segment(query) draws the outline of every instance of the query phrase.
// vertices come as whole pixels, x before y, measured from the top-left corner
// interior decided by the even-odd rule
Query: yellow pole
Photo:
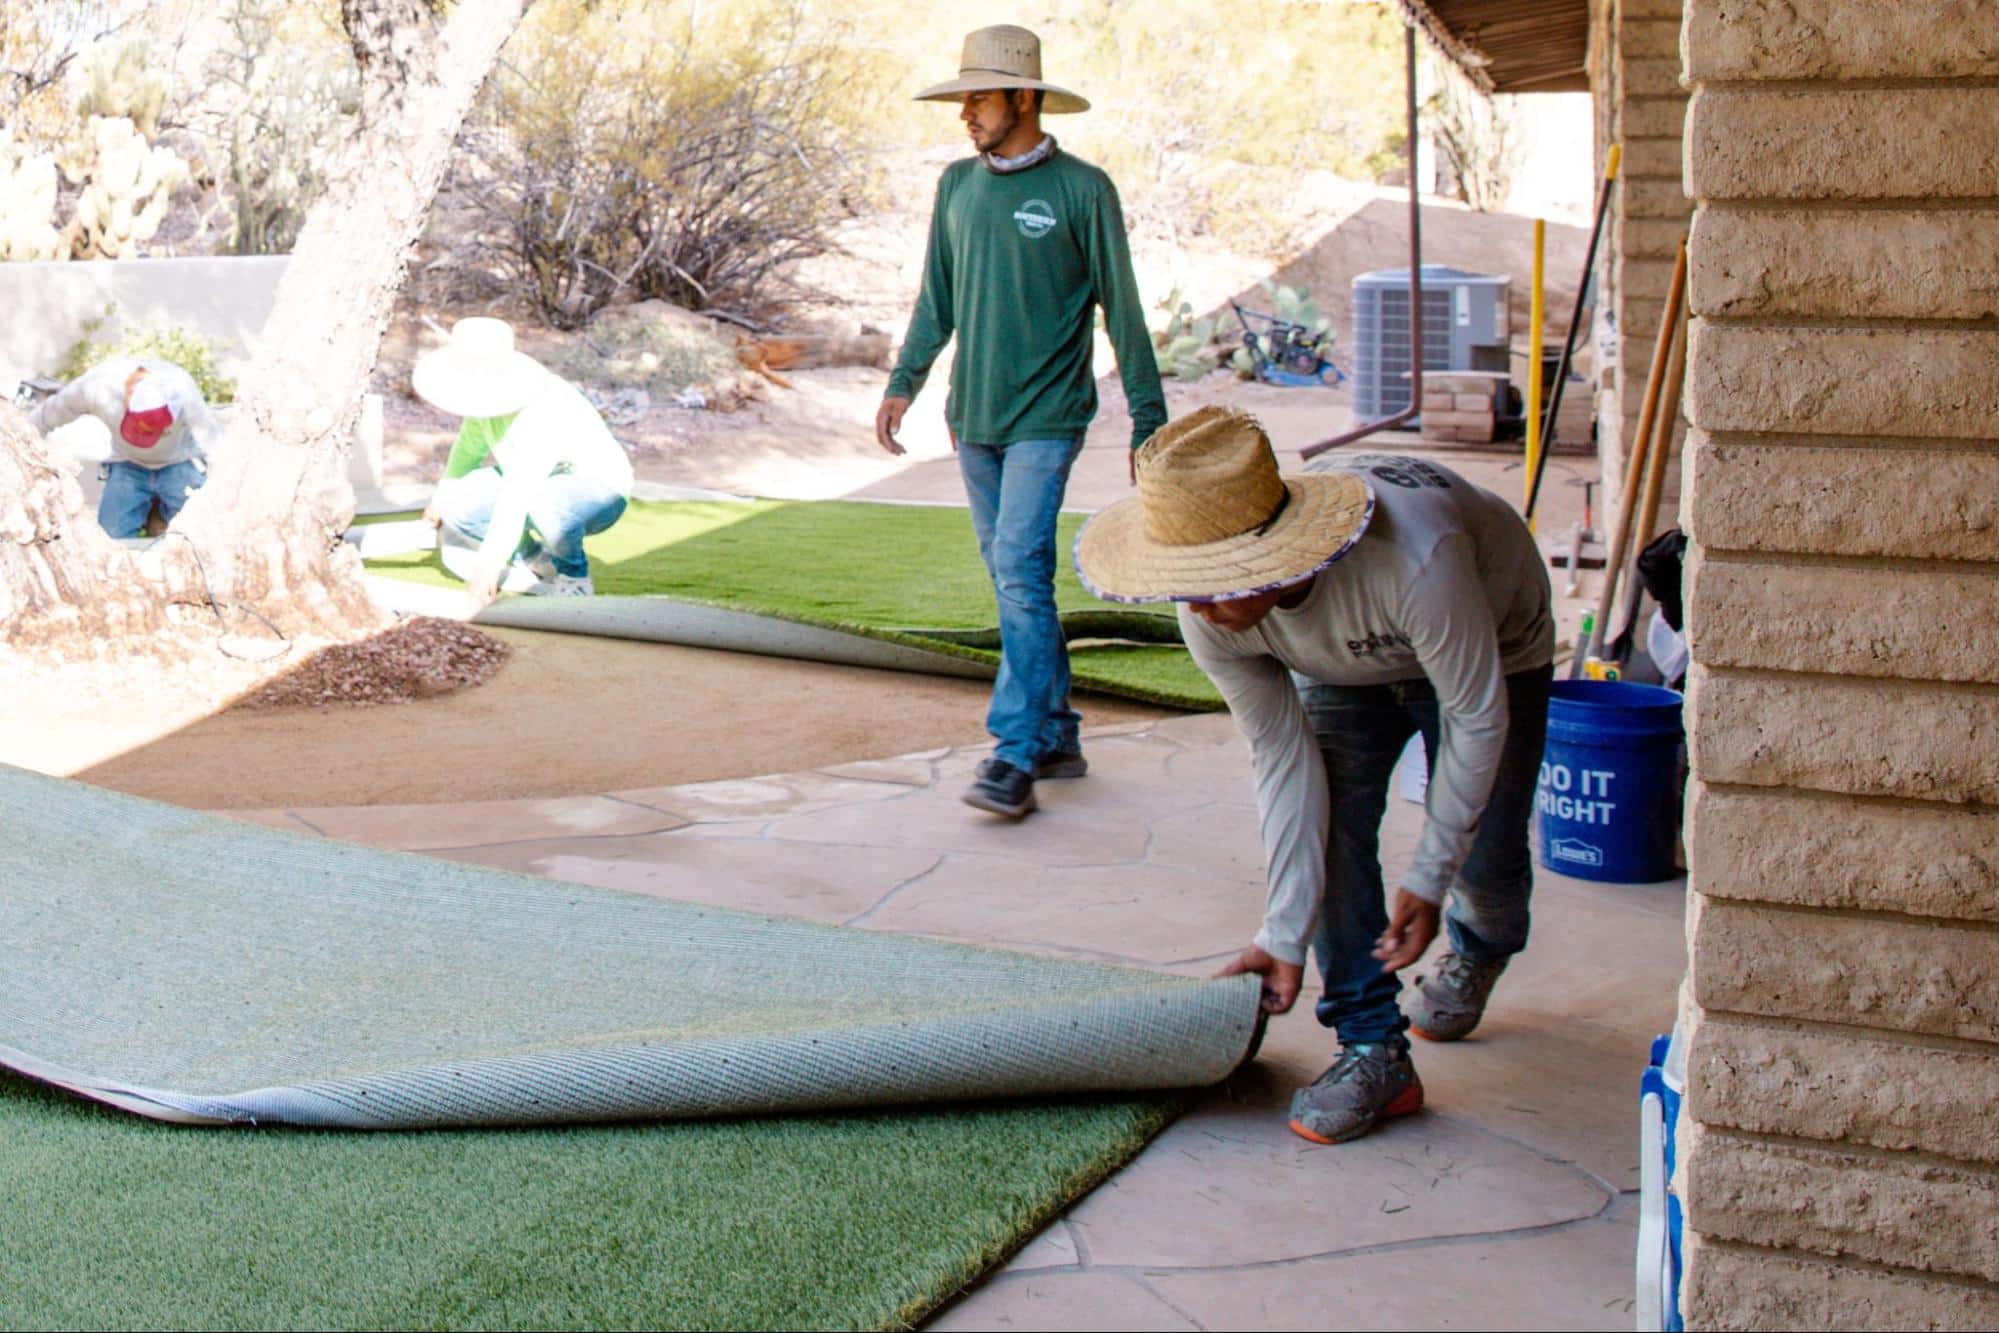
[[[1534,222],[1532,272],[1525,405],[1526,424],[1525,473],[1530,487],[1539,470],[1542,446],[1541,426],[1542,382],[1543,377],[1544,269],[1545,223],[1538,219]]]

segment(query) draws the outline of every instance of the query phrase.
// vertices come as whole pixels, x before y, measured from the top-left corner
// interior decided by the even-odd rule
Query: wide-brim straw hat
[[[1036,33],[1015,25],[998,25],[976,30],[966,37],[962,50],[959,78],[932,86],[916,94],[915,100],[957,101],[967,93],[1000,89],[1031,89],[1045,93],[1041,110],[1045,115],[1086,112],[1091,104],[1079,94],[1042,80],[1041,45]]]
[[[1110,506],[1089,520],[1076,541],[1075,562],[1082,581],[1098,597],[1123,603],[1229,600],[1284,588],[1321,571],[1351,550],[1368,527],[1376,500],[1361,477],[1345,472],[1282,476],[1267,437],[1253,417],[1232,409],[1209,405],[1166,425],[1142,445],[1135,460],[1139,495]]]
[[[478,418],[508,416],[523,409],[547,388],[549,373],[537,361],[515,349],[513,329],[506,321],[487,317],[469,317],[453,323],[447,344],[420,357],[412,374],[412,387],[422,399],[445,412],[462,417]]]

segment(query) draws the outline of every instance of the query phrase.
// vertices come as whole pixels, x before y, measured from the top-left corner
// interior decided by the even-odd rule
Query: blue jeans
[[[1376,940],[1388,926],[1378,838],[1393,769],[1412,733],[1421,732],[1432,767],[1438,749],[1439,707],[1431,683],[1421,679],[1376,686],[1348,687],[1314,684],[1300,691],[1327,770],[1331,809],[1325,896],[1313,945],[1325,986],[1316,1010],[1320,1023],[1336,1029],[1344,1046],[1358,1041],[1406,1044],[1407,1021],[1396,1002],[1403,983],[1370,955]],[[1524,948],[1528,935],[1532,869],[1530,829],[1538,772],[1544,749],[1552,667],[1541,667],[1507,676],[1509,727],[1491,797],[1478,826],[1472,847],[1448,895],[1444,922],[1452,950],[1474,961],[1501,961]]]
[[[1080,715],[1069,706],[1070,670],[1066,644],[1055,608],[1056,523],[1069,473],[1083,443],[1080,439],[1023,440],[999,447],[960,442],[957,452],[977,541],[996,593],[1002,654],[986,727],[996,740],[994,756],[1031,774],[1040,755],[1077,747]]]
[[[203,485],[206,473],[193,459],[155,469],[121,459],[107,464],[106,478],[98,510],[99,525],[113,538],[128,538],[142,535],[150,510],[156,500],[166,521],[171,523],[184,506],[189,494]]]
[[[537,488],[528,508],[528,521],[518,554],[526,559],[545,552],[558,573],[575,579],[589,576],[589,565],[583,546],[584,537],[604,532],[621,517],[629,502],[617,491],[581,478],[559,475],[548,478]],[[443,521],[476,542],[485,538],[503,481],[495,468],[482,467],[438,485],[435,502]]]

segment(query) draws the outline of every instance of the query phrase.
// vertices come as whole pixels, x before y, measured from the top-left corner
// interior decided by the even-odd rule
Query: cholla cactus
[[[170,91],[166,70],[149,66],[149,59],[157,44],[136,36],[101,43],[89,53],[83,68],[84,89],[77,102],[78,114],[85,117],[127,118],[147,140],[157,136]]]
[[[132,257],[139,246],[152,237],[164,220],[172,191],[189,178],[186,164],[168,148],[150,146],[125,117],[91,117],[86,128],[90,150],[88,159],[73,158],[64,173],[85,183],[70,225],[71,250],[78,259]]]
[[[54,224],[58,195],[57,168],[51,154],[30,152],[14,144],[9,129],[0,125],[0,261],[55,261],[66,257],[68,248],[64,237]]]
[[[237,253],[280,253],[291,249],[308,209],[325,189],[327,174],[352,126],[351,117],[358,103],[358,80],[351,66],[286,58],[274,51],[249,66],[243,82],[244,106],[231,130],[229,162],[236,217],[230,245]]]

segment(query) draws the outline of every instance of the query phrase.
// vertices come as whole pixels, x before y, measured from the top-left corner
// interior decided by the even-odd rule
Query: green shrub
[[[114,339],[99,340],[96,336],[115,311],[108,307],[105,314],[85,323],[82,336],[66,352],[51,377],[70,382],[106,360],[120,356],[165,360],[186,369],[210,404],[225,404],[234,401],[236,385],[221,369],[220,356],[230,343],[213,340],[196,330],[180,325],[134,327],[125,329]]]

